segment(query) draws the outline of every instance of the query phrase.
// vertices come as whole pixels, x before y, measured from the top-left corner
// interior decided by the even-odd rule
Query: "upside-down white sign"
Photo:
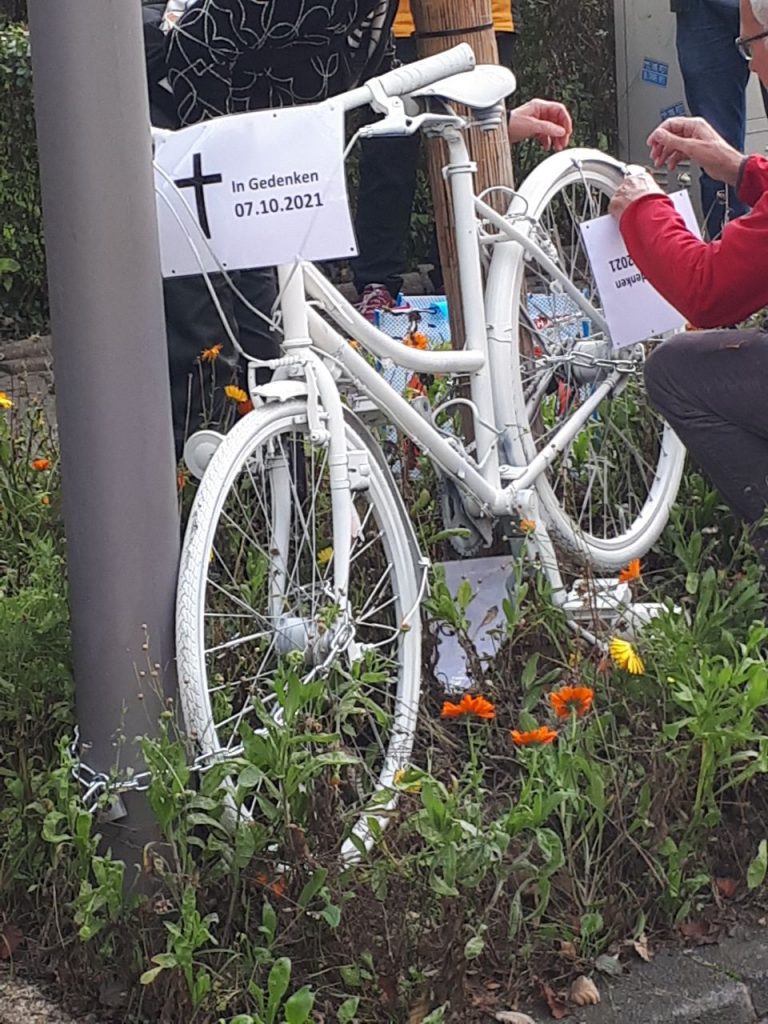
[[[621,236],[617,222],[610,214],[581,224],[582,236],[594,276],[604,315],[609,325],[613,347],[619,349],[643,340],[684,328],[686,319],[655,290],[635,265]],[[688,192],[684,190],[671,194],[670,198],[690,230],[700,238],[700,232]]]

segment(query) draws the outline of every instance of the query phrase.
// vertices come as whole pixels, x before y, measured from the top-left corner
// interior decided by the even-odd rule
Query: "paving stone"
[[[757,1018],[747,985],[682,952],[658,954],[650,964],[635,967],[620,979],[595,978],[601,993],[601,1002],[598,1006],[574,1009],[568,1024],[757,1024]],[[537,1020],[544,1021],[547,1017],[541,1013]]]
[[[698,962],[709,965],[730,977],[744,982],[749,988],[756,1013],[760,1018],[766,1018],[768,1014],[768,932],[764,929],[747,931],[734,938],[725,940],[716,946],[700,947],[692,955]]]

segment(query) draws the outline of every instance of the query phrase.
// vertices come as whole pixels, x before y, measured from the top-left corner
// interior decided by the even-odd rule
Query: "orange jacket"
[[[515,27],[511,10],[510,0],[492,0],[493,21],[496,32],[515,32]],[[410,0],[400,0],[400,1],[393,27],[394,36],[398,38],[409,37],[414,34],[415,30],[410,4]]]

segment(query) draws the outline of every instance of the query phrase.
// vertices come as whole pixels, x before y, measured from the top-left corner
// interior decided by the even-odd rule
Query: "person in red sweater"
[[[743,157],[701,118],[674,117],[662,123],[648,138],[653,165],[674,169],[683,158],[697,162],[707,174],[734,187],[738,196],[752,211],[726,225],[720,239],[707,243],[693,235],[650,174],[628,176],[609,205],[635,264],[657,290],[697,328],[726,328],[768,306],[768,160],[760,156]],[[649,399],[674,429],[689,451],[733,509],[747,523],[756,524],[752,535],[764,559],[768,562],[768,524],[762,523],[768,510],[768,334],[764,329],[732,330],[694,330],[660,343],[646,361],[645,377]],[[751,68],[768,86],[768,0],[741,0],[741,37],[734,42],[751,61]]]

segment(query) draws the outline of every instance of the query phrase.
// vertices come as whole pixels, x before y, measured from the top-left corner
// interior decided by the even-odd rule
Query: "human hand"
[[[684,158],[694,160],[711,178],[735,186],[743,155],[727,143],[703,118],[674,117],[666,120],[650,134],[647,140],[654,165],[658,168],[664,164],[673,171]]]
[[[609,204],[609,212],[619,222],[623,214],[630,205],[638,199],[649,194],[665,194],[653,177],[647,173],[629,175],[625,178],[623,183],[614,194]]]
[[[533,99],[512,110],[509,115],[508,130],[510,142],[515,143],[531,137],[541,144],[546,151],[552,150],[561,151],[568,145],[572,134],[572,119],[566,107],[561,103],[539,99]]]

